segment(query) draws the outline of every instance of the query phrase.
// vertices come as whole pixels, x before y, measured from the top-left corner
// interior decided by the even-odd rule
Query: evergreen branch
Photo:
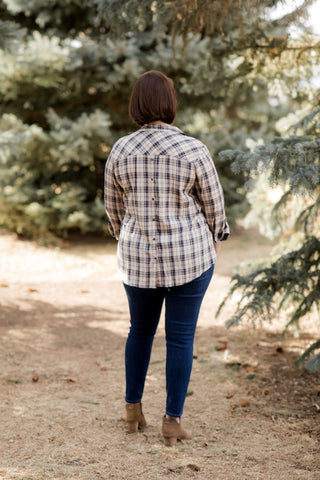
[[[308,314],[314,304],[319,306],[320,302],[320,285],[319,281],[313,288],[307,296],[303,298],[303,299],[299,304],[297,308],[286,325],[284,332],[292,325],[297,324],[301,318]],[[320,276],[318,275],[319,280],[320,280]]]
[[[297,232],[302,228],[306,236],[313,231],[316,224],[320,224],[320,193],[316,199],[314,203],[303,209],[296,219],[294,228]]]
[[[310,346],[301,356],[296,362],[297,366],[301,367],[304,363],[311,355],[314,351],[320,348],[320,339],[319,339]]]
[[[242,292],[242,296],[237,305],[240,310],[226,323],[229,325],[236,325],[240,323],[245,315],[253,322],[265,314],[266,311],[269,316],[272,309],[272,300],[276,292],[275,287],[276,286],[274,273],[272,268],[260,268],[246,275],[235,274],[231,280],[232,284],[230,288],[229,292],[220,305],[217,311],[216,316],[220,314],[223,307],[226,304],[227,300],[231,298],[235,291],[239,290]],[[262,303],[260,299],[262,296],[264,300]],[[241,306],[244,302],[246,305]]]
[[[313,136],[291,136],[286,139],[275,137],[272,142],[257,147],[254,152],[245,152],[234,150],[227,150],[219,152],[219,158],[230,161],[232,170],[236,173],[243,171],[250,171],[251,173],[265,171],[270,171],[269,180],[272,184],[278,184],[289,180],[289,184],[293,194],[298,191],[305,192],[312,194],[318,186],[320,182],[320,139]]]
[[[320,108],[318,108],[316,109],[308,115],[307,115],[298,122],[291,127],[293,131],[294,130],[295,131],[299,129],[306,129],[306,127],[310,124],[314,124],[316,119],[317,119],[317,116],[320,116]]]
[[[237,325],[246,317],[254,323],[266,314],[271,320],[271,314],[274,310],[275,299],[280,295],[279,310],[289,299],[291,304],[298,304],[286,328],[297,322],[310,311],[313,305],[320,305],[320,240],[315,237],[309,237],[300,249],[291,252],[282,256],[272,263],[269,267],[256,269],[246,275],[235,274],[231,279],[232,285],[227,295],[223,300],[217,311],[217,317],[221,312],[221,310],[236,291],[242,292],[242,296],[237,305],[237,311],[227,323],[228,326]],[[310,293],[305,295],[306,290]]]
[[[231,49],[232,53],[240,52],[246,50],[269,50],[275,56],[279,55],[286,51],[294,51],[299,52],[297,59],[305,52],[312,50],[320,50],[320,41],[313,44],[307,45],[294,45],[287,44],[284,38],[270,37],[269,42],[264,44],[254,43],[250,43],[242,45],[240,47]]]
[[[286,209],[288,202],[292,199],[293,193],[292,189],[289,189],[288,191],[284,193],[278,201],[273,207],[271,211],[271,215],[272,223],[279,226],[283,225],[283,221],[284,213]]]
[[[265,305],[262,307],[260,302],[256,300],[253,300],[248,302],[234,315],[226,322],[226,327],[230,328],[234,326],[237,326],[246,319],[246,320],[251,321],[254,326],[258,319],[260,322],[264,319],[269,319],[273,310],[271,302],[269,306]]]

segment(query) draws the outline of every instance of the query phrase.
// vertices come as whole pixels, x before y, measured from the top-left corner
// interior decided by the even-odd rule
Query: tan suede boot
[[[165,446],[172,446],[176,444],[178,440],[191,439],[191,436],[190,432],[182,428],[181,423],[181,418],[179,424],[174,417],[165,418],[167,417],[165,415],[163,419],[162,429],[162,433],[164,440]]]
[[[139,401],[139,403],[126,403],[126,420],[129,432],[130,433],[134,433],[138,431],[138,429],[143,429],[146,425],[147,424],[144,416],[142,410],[142,405]]]

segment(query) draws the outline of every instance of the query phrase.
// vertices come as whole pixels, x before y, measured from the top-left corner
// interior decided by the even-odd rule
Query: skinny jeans
[[[166,364],[166,414],[176,418],[182,415],[193,363],[193,346],[196,327],[202,301],[213,274],[214,265],[199,277],[183,285],[168,288],[162,287],[154,289],[134,287],[124,284],[125,290],[127,295],[130,313],[130,328],[125,349],[126,393],[126,402],[131,403],[141,402],[155,333],[157,329],[163,304],[165,303]]]

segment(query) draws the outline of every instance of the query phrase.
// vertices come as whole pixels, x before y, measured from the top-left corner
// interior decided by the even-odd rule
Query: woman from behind
[[[194,337],[201,304],[211,279],[221,242],[229,237],[229,229],[225,214],[223,193],[214,164],[206,146],[196,139],[185,135],[181,130],[172,125],[176,114],[176,96],[172,80],[157,71],[148,71],[138,79],[132,91],[129,108],[130,116],[140,128],[135,132],[118,140],[113,147],[106,164],[105,175],[105,205],[109,220],[109,230],[118,241],[117,262],[128,300],[130,315],[130,327],[125,350],[126,388],[126,418],[129,432],[135,432],[147,425],[142,410],[142,396],[154,338],[158,325],[163,304],[165,304],[166,359],[166,408],[162,423],[162,435],[166,445],[173,445],[179,440],[192,438],[190,433],[181,426],[181,418],[192,369]]]

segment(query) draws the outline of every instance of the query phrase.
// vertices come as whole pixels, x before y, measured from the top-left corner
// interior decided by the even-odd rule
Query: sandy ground
[[[142,404],[148,425],[144,432],[133,435],[127,434],[124,419],[124,376],[123,353],[129,321],[125,295],[116,271],[115,243],[88,240],[70,244],[62,248],[45,248],[4,233],[0,234],[0,333],[1,337],[0,364],[0,480],[37,480],[160,479],[263,480],[320,480],[320,376],[308,374],[296,369],[294,361],[319,332],[315,323],[303,327],[300,340],[289,334],[283,341],[280,336],[282,325],[275,323],[256,330],[246,326],[226,331],[225,322],[234,307],[229,305],[218,320],[214,312],[227,291],[233,266],[245,259],[268,254],[271,246],[254,232],[237,232],[224,246],[201,311],[195,344],[194,366],[183,418],[184,425],[192,430],[193,438],[172,448],[165,447],[160,436],[160,428],[165,402],[165,352],[163,319],[156,336]]]

